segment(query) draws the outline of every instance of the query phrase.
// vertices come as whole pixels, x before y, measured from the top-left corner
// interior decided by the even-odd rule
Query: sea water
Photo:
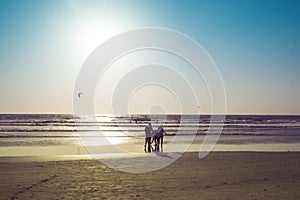
[[[159,125],[163,125],[166,133],[164,138],[167,144],[176,136],[178,138],[177,143],[183,143],[190,141],[188,138],[193,136],[195,145],[199,145],[194,150],[199,149],[207,133],[208,128],[212,126],[218,129],[221,133],[215,150],[245,150],[256,150],[257,145],[263,147],[268,145],[268,149],[275,151],[280,150],[279,145],[284,146],[283,150],[300,150],[300,116],[270,115],[229,115],[220,117],[220,121],[211,121],[212,116],[208,115],[131,115],[124,116],[106,115],[97,115],[92,118],[84,116],[77,116],[61,114],[0,114],[0,156],[8,156],[39,155],[47,152],[54,155],[75,154],[81,154],[82,138],[89,138],[95,142],[95,146],[99,145],[96,138],[106,138],[113,144],[130,144],[140,146],[142,151],[144,143],[144,128],[150,121],[155,131]]]

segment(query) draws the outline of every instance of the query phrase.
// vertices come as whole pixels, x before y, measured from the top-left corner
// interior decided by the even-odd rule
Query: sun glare
[[[85,56],[85,57],[89,55],[92,51],[102,43],[113,36],[121,32],[120,29],[119,29],[110,22],[95,22],[90,21],[83,23],[78,29],[79,31],[76,38],[78,47],[79,51],[80,49],[80,54]]]

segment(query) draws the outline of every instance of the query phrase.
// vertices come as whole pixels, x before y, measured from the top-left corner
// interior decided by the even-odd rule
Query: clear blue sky
[[[173,29],[184,33],[193,38],[205,48],[214,60],[220,71],[225,84],[228,102],[227,109],[228,113],[291,114],[300,114],[300,1],[296,0],[251,1],[225,0],[174,1],[168,0],[162,1],[158,0],[106,1],[67,1],[51,0],[47,1],[29,0],[0,0],[0,89],[1,93],[0,106],[0,113],[30,112],[49,113],[72,113],[72,96],[75,80],[81,65],[89,53],[102,42],[111,36],[121,32],[144,27],[163,27]]]

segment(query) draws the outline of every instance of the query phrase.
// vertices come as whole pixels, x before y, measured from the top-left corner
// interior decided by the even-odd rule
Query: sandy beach
[[[300,0],[225,1],[219,0],[162,1],[112,0],[22,0],[0,0],[0,178],[0,200],[97,200],[101,199],[124,200],[197,200],[300,200]]]
[[[197,153],[190,152],[185,154],[171,165],[155,172],[135,174],[120,172],[106,166],[97,160],[80,158],[76,159],[42,159],[0,158],[0,164],[0,185],[1,199],[300,199],[300,152],[294,152],[213,152],[203,159],[199,159]]]

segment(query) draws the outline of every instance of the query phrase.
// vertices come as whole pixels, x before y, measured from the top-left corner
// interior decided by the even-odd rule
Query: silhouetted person
[[[144,151],[147,152],[146,150],[146,146],[148,145],[147,150],[148,148],[148,152],[151,152],[151,140],[153,129],[151,123],[149,123],[148,126],[145,127],[145,136],[146,134],[145,138]]]
[[[157,131],[153,136],[152,143],[154,140],[155,144],[155,148],[154,150],[156,151],[160,151],[160,148],[162,153],[163,151],[163,139],[164,133],[167,133],[164,130],[164,129],[162,125],[160,126],[159,127]],[[160,147],[161,145],[161,149]]]

